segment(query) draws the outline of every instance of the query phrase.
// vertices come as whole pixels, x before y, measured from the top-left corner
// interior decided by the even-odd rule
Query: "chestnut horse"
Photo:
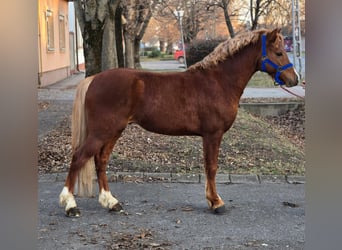
[[[99,191],[99,201],[102,206],[110,210],[117,211],[122,209],[120,203],[110,192],[106,175],[107,162],[116,142],[128,124],[135,123],[148,131],[175,136],[201,136],[203,140],[204,164],[206,177],[205,194],[209,207],[218,214],[225,211],[224,202],[216,191],[215,175],[218,167],[217,163],[220,144],[224,133],[232,126],[237,114],[240,98],[248,82],[254,73],[260,70],[268,73],[279,85],[294,86],[298,84],[298,76],[289,60],[284,47],[284,41],[279,29],[272,30],[261,30],[243,33],[218,45],[213,52],[184,72],[168,73],[157,73],[128,69],[112,69],[87,78],[80,82],[77,88],[72,115],[72,139],[73,155],[68,175],[63,189],[60,195],[60,204],[65,207],[66,216],[80,216],[80,211],[77,207],[73,194],[77,177],[79,185],[78,190],[80,195],[91,195],[93,176],[96,169]]]

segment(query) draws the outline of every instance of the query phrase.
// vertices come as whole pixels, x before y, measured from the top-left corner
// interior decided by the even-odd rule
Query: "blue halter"
[[[276,70],[275,78],[274,79],[276,83],[280,85],[284,85],[285,84],[282,80],[281,82],[280,78],[279,78],[282,72],[289,68],[293,67],[293,64],[291,63],[287,64],[283,66],[279,66],[273,62],[267,57],[266,46],[266,34],[263,34],[262,37],[262,58],[261,71],[266,72],[266,64],[268,64]]]

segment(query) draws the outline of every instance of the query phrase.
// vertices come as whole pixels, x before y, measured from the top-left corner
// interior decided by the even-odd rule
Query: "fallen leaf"
[[[191,207],[184,207],[183,206],[182,211],[189,212],[195,210]]]
[[[284,200],[283,205],[285,206],[292,207],[292,208],[300,206],[294,203],[289,202],[285,202]]]

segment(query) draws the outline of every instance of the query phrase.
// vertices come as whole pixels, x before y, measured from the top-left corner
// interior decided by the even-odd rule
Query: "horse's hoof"
[[[120,203],[118,203],[112,207],[109,211],[112,212],[119,212],[123,210],[123,208]]]
[[[66,216],[69,217],[80,217],[81,214],[79,209],[76,207],[75,207],[68,209],[66,212]]]
[[[225,205],[222,205],[222,206],[215,208],[214,211],[215,214],[224,214],[226,211]]]

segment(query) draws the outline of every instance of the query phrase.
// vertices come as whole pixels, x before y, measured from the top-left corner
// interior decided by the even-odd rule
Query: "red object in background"
[[[174,59],[178,61],[180,63],[184,63],[184,51],[182,50],[176,50],[174,54]]]
[[[292,52],[293,50],[293,38],[291,37],[284,37],[284,43],[286,52]]]

